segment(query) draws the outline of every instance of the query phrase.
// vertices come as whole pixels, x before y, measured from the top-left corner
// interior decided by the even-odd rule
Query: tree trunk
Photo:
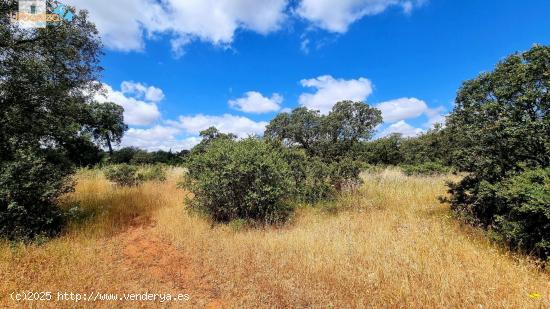
[[[108,134],[106,134],[106,137],[107,145],[109,149],[109,154],[111,158],[113,154],[113,151],[111,143],[110,135]]]

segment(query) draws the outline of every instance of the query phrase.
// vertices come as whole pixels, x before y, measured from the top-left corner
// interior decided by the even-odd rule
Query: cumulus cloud
[[[147,86],[141,83],[137,83],[132,81],[124,81],[121,85],[121,91],[125,94],[129,94],[134,95],[140,98],[144,98],[146,100],[152,102],[159,102],[163,100],[165,96],[162,90],[153,86]]]
[[[382,111],[383,118],[386,123],[394,123],[403,120],[416,118],[420,116],[425,116],[428,120],[422,125],[426,128],[432,128],[436,123],[445,124],[446,116],[444,115],[445,109],[444,107],[429,108],[425,101],[415,98],[400,98],[376,104],[375,107]]]
[[[133,125],[148,125],[160,119],[161,115],[155,100],[159,98],[158,92],[155,94],[148,97],[146,94],[139,94],[128,92],[123,89],[120,91],[116,91],[109,85],[103,83],[104,93],[102,94],[97,94],[94,99],[99,102],[112,102],[121,106],[124,108],[124,119],[126,124]],[[145,101],[139,98],[144,96],[145,100],[149,99],[149,101]],[[150,100],[152,96],[154,100]],[[160,89],[156,88],[162,93]]]
[[[131,146],[150,151],[164,150],[165,151],[179,151],[185,149],[191,149],[201,141],[200,136],[191,136],[185,135],[182,137],[180,136],[184,133],[182,129],[169,124],[164,125],[156,125],[149,128],[130,128],[125,134],[119,147],[127,147]]]
[[[444,115],[445,109],[446,108],[440,107],[433,109],[429,109],[426,113],[428,119],[425,125],[428,128],[430,128],[437,124],[445,125],[446,121],[446,115]]]
[[[378,105],[374,106],[382,111],[383,118],[385,122],[390,122],[390,123],[406,119],[415,118],[422,115],[429,110],[427,104],[423,101],[416,98],[400,98],[376,104]]]
[[[328,113],[335,104],[339,101],[345,100],[364,101],[371,94],[373,90],[371,81],[363,77],[356,79],[345,80],[343,79],[336,79],[329,75],[325,75],[310,79],[305,79],[300,82],[303,87],[308,87],[317,89],[315,93],[304,93],[299,96],[299,101],[300,105],[314,110],[318,110],[324,114]]]
[[[121,144],[122,147],[131,146],[138,147],[149,151],[162,150],[168,151],[169,150],[178,151],[184,149],[189,149],[199,143],[201,139],[198,137],[194,136],[182,138],[176,138],[181,133],[180,129],[168,126],[155,125],[153,128],[143,129],[130,128],[126,133]]]
[[[412,126],[403,120],[401,120],[391,125],[387,128],[381,132],[380,136],[383,137],[387,136],[394,133],[398,133],[403,135],[405,137],[410,137],[418,135],[424,131],[420,128],[416,128]]]
[[[271,98],[265,97],[260,93],[255,91],[250,91],[245,93],[243,97],[233,100],[228,101],[229,106],[240,111],[251,113],[256,113],[258,114],[278,111],[281,107],[281,103],[283,102],[283,97],[277,93],[272,94]]]
[[[250,135],[262,135],[268,122],[262,121],[257,122],[246,117],[227,114],[220,116],[198,114],[193,116],[180,116],[178,122],[170,122],[171,125],[182,129],[191,134],[198,135],[201,131],[213,126],[222,132],[235,134],[239,137],[246,137]]]
[[[394,6],[401,7],[406,14],[410,13],[414,6],[422,5],[425,1],[423,0],[302,0],[296,10],[297,14],[301,17],[309,21],[319,28],[332,32],[339,33],[345,33],[352,23],[366,16],[370,16],[379,14],[383,12],[388,8]]]
[[[69,0],[69,4],[73,5],[80,9],[87,9],[98,28],[107,47],[118,50],[128,51],[143,50],[145,37],[153,37],[158,34],[169,34],[172,38],[172,46],[175,52],[181,52],[181,47],[195,39],[219,45],[231,44],[237,30],[241,29],[253,31],[261,34],[265,34],[278,30],[286,17],[287,0],[165,0],[161,1],[153,0],[122,0],[112,1],[90,0]]]

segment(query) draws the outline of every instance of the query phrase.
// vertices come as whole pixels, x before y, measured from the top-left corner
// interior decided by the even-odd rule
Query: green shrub
[[[49,157],[42,151],[26,150],[17,151],[17,160],[0,162],[0,236],[13,240],[29,240],[44,236],[49,237],[57,235],[63,227],[65,219],[62,212],[57,206],[57,201],[60,196],[70,191],[72,187],[68,177],[71,167],[59,157],[53,156]]]
[[[339,161],[331,163],[330,167],[330,177],[332,185],[338,192],[355,190],[362,182],[359,176],[364,165],[364,164],[358,161],[355,161],[350,158],[345,158]]]
[[[217,222],[229,222],[236,219],[247,219],[262,223],[275,223],[284,221],[292,211],[289,201],[292,197],[295,183],[289,166],[283,157],[281,149],[254,138],[250,138],[239,141],[235,141],[228,139],[214,139],[203,152],[191,156],[187,165],[189,171],[184,186],[194,193],[195,197],[189,201],[191,208],[201,211],[209,215]]]
[[[125,164],[120,164],[116,165],[112,165],[107,167],[104,172],[105,175],[108,180],[120,186],[135,186],[139,185],[142,181],[138,175],[138,169],[136,166]]]
[[[237,219],[230,221],[228,225],[234,232],[238,232],[243,230],[250,226],[250,224],[247,220],[243,219]]]
[[[283,148],[283,156],[291,169],[293,179],[295,183],[294,196],[297,200],[308,203],[316,203],[320,201],[332,199],[338,192],[355,189],[361,183],[359,175],[365,164],[345,158],[338,162],[327,163],[317,158],[310,157],[301,149]]]
[[[305,173],[306,177],[304,181],[296,184],[299,191],[296,196],[298,200],[310,203],[315,203],[323,200],[332,199],[337,192],[331,180],[331,175],[330,166],[318,159],[307,159],[305,167]]]
[[[495,189],[496,205],[497,210],[494,219],[494,230],[499,238],[507,243],[513,248],[523,250],[541,257],[546,258],[550,256],[550,168],[540,169],[529,170],[519,175],[510,178],[497,185]]]
[[[435,162],[427,162],[413,165],[404,165],[401,167],[404,174],[409,176],[416,175],[438,175],[450,173],[452,170],[450,167],[442,165],[441,163]]]
[[[167,169],[165,165],[160,164],[156,164],[154,165],[150,165],[141,167],[138,172],[138,179],[142,181],[161,181],[161,182],[166,180]]]

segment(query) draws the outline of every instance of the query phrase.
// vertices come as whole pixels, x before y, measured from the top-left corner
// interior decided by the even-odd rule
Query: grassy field
[[[208,307],[213,308],[300,307],[346,308],[377,307],[471,307],[550,308],[550,275],[541,271],[535,263],[523,257],[513,255],[491,244],[480,231],[461,224],[451,216],[448,207],[439,203],[437,197],[445,193],[444,181],[452,177],[407,177],[393,169],[364,174],[365,184],[358,192],[341,198],[336,205],[315,208],[301,207],[287,227],[275,229],[240,229],[234,226],[214,226],[205,219],[187,212],[183,204],[185,193],[176,187],[183,171],[174,169],[166,182],[149,182],[135,188],[117,188],[108,183],[98,171],[83,171],[78,174],[76,191],[65,199],[66,205],[79,201],[86,215],[72,223],[63,236],[40,245],[0,244],[0,307],[159,307]],[[57,291],[85,294],[100,293],[155,293],[188,294],[190,300],[169,302],[149,301],[78,301],[57,300]],[[53,301],[14,301],[9,294],[22,291],[53,292]]]

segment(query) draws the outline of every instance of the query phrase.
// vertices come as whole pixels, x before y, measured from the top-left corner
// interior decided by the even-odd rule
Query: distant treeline
[[[451,152],[444,150],[449,148],[444,145],[449,142],[441,126],[437,125],[436,127],[416,137],[404,137],[400,134],[396,134],[370,141],[359,142],[351,149],[348,156],[358,161],[373,165],[414,165],[428,163],[436,163],[446,166],[452,166]],[[192,150],[170,151],[159,150],[155,151],[148,151],[135,147],[126,147],[114,150],[112,154],[97,147],[93,144],[81,144],[76,146],[71,154],[71,160],[81,167],[91,167],[101,164],[154,164],[183,165]],[[195,151],[204,146],[200,145]]]
[[[118,150],[113,150],[112,154],[101,149],[92,144],[87,147],[81,147],[74,152],[71,160],[81,167],[92,167],[97,165],[114,164],[135,164],[139,165],[148,164],[164,164],[177,166],[183,164],[190,151],[188,150],[183,150],[175,152],[171,150],[167,151],[162,150],[152,151],[148,151],[135,147],[125,147]]]

